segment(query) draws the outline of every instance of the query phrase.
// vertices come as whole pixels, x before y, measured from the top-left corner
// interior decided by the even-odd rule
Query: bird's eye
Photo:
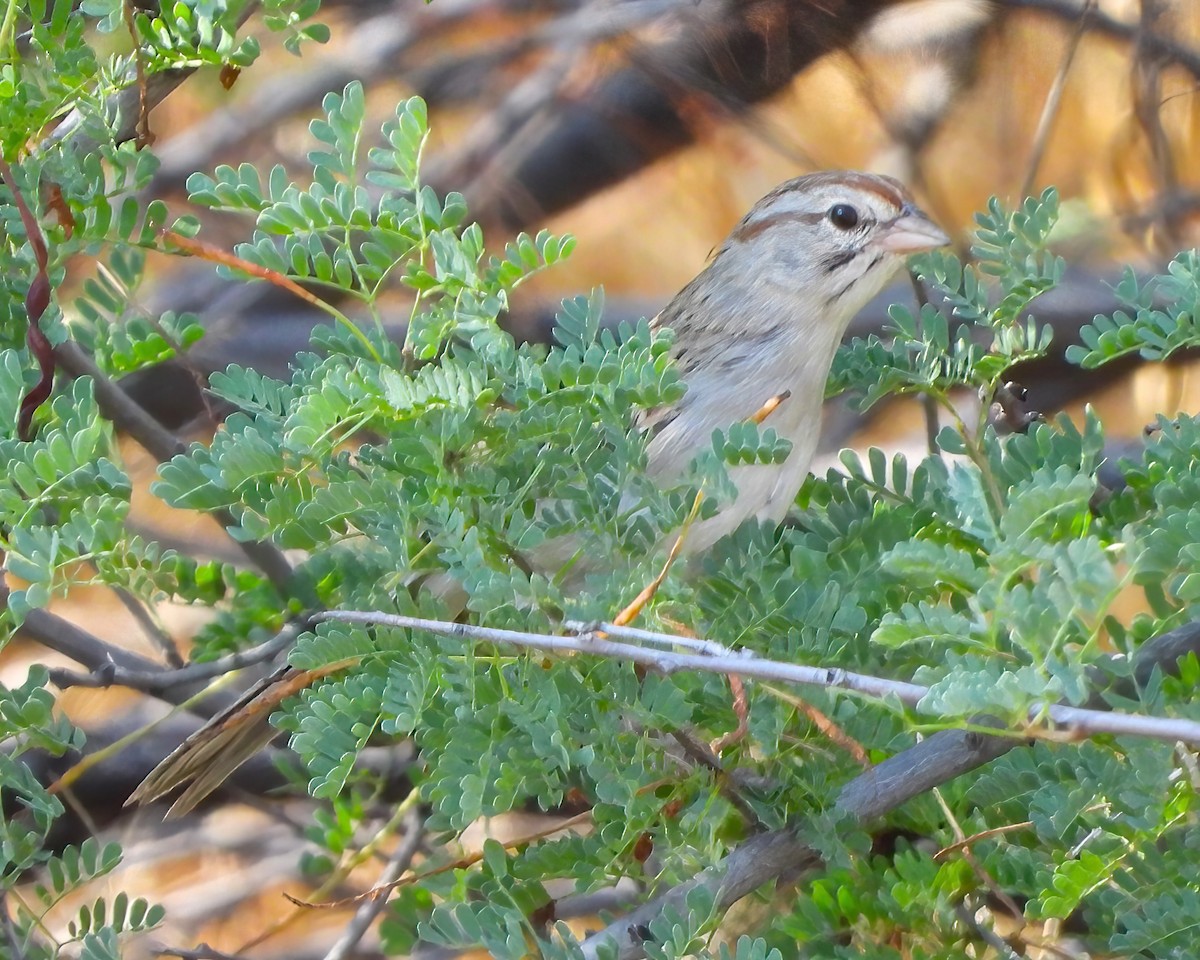
[[[859,223],[859,215],[856,209],[848,204],[840,203],[835,205],[828,211],[828,218],[834,226],[842,230],[849,230]]]

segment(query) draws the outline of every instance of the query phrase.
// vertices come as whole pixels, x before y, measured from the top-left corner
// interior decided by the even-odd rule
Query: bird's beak
[[[884,225],[873,244],[880,250],[900,255],[907,255],[943,246],[950,242],[950,238],[921,211],[910,204],[905,206],[899,217]]]

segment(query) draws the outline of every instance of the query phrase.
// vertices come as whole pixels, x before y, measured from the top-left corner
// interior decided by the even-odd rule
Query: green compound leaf
[[[1162,361],[1177,351],[1200,343],[1200,254],[1195,249],[1181,252],[1168,266],[1166,274],[1141,281],[1130,267],[1114,291],[1126,309],[1117,311],[1110,317],[1097,315],[1091,324],[1082,326],[1079,334],[1082,344],[1069,345],[1065,355],[1069,361],[1090,369],[1135,352],[1145,360]]]
[[[760,429],[758,425],[749,421],[742,421],[731,425],[724,430],[715,430],[712,439],[713,450],[724,463],[730,466],[757,464],[778,464],[784,462],[793,447],[790,441],[778,435],[773,428]]]

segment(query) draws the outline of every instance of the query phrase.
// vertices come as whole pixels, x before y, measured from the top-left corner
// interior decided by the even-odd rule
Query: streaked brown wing
[[[166,813],[168,818],[185,814],[225,781],[236,769],[270,743],[277,732],[269,723],[270,714],[284,700],[323,677],[357,663],[359,658],[336,662],[313,670],[300,670],[284,665],[252,686],[236,703],[212,718],[185,740],[152,770],[126,801],[125,806],[154,802],[187,783],[187,788]]]

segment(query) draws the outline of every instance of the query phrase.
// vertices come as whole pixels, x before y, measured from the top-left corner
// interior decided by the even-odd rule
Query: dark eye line
[[[829,218],[829,208],[818,212],[805,212],[792,211],[775,214],[747,223],[739,224],[727,238],[727,242],[745,242],[780,225],[799,223],[803,225],[819,227],[822,223],[832,225]],[[863,235],[879,222],[874,216],[859,214],[859,219],[854,227],[845,229],[838,228],[837,233],[846,236]]]
[[[826,274],[832,274],[858,257],[862,250],[859,246],[830,253],[820,260],[819,265]]]
[[[877,252],[866,265],[846,281],[841,287],[825,300],[825,307],[830,308],[856,284],[866,275],[875,269],[883,258],[883,253]],[[856,255],[865,252],[860,250],[855,252]]]

